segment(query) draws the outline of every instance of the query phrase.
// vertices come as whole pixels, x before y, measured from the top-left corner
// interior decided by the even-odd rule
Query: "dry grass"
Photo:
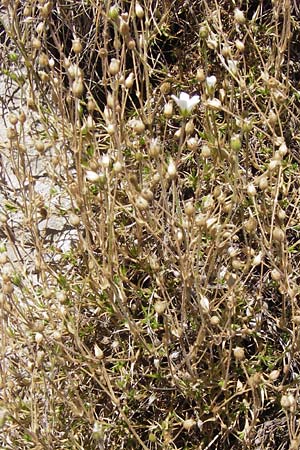
[[[8,139],[1,145],[1,201],[1,398],[0,420],[2,449],[166,449],[236,450],[241,449],[298,449],[300,439],[299,420],[299,242],[299,15],[296,2],[284,1],[143,0],[136,1],[58,0],[54,2],[2,0],[1,72],[7,88],[1,98]],[[170,97],[182,92],[202,98],[187,117]]]

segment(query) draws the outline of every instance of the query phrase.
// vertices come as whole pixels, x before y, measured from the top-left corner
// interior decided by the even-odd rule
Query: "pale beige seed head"
[[[241,347],[238,347],[234,348],[233,352],[234,356],[237,361],[243,361],[245,358],[245,352],[243,348]]]

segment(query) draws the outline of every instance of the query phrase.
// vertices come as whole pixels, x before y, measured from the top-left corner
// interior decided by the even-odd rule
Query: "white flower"
[[[217,80],[215,76],[213,75],[206,78],[206,83],[208,87],[208,88],[213,89],[215,87]]]
[[[86,179],[89,181],[94,183],[99,181],[100,179],[100,175],[97,173],[93,171],[87,170],[86,173]]]
[[[237,61],[229,59],[227,62],[228,66],[229,72],[231,72],[234,76],[237,75],[238,71],[238,65]]]
[[[186,115],[190,114],[193,108],[199,103],[200,99],[198,95],[197,95],[190,97],[189,94],[185,93],[186,92],[181,92],[179,98],[177,96],[173,95],[171,96],[172,98],[180,109],[182,114]]]

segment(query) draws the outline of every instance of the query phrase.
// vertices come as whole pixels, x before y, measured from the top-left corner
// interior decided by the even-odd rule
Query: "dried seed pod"
[[[185,206],[185,214],[189,217],[193,216],[195,212],[195,208],[192,201],[189,201]]]
[[[192,137],[187,140],[187,145],[188,149],[192,151],[196,151],[198,149],[199,143],[198,139],[194,137]]]
[[[108,70],[111,75],[115,75],[119,73],[120,67],[120,61],[118,59],[112,58],[111,62],[110,62]]]
[[[45,145],[43,141],[39,140],[37,141],[35,141],[35,148],[39,153],[43,153],[45,150]]]
[[[201,153],[202,157],[207,158],[211,155],[211,151],[208,145],[203,145],[201,149]]]
[[[256,195],[257,191],[254,185],[255,184],[250,183],[247,187],[247,192],[250,197],[252,197]]]
[[[74,96],[74,97],[79,98],[81,97],[84,91],[84,86],[83,82],[81,78],[77,78],[79,79],[75,79],[72,84],[72,92]]]
[[[289,395],[283,395],[281,399],[281,404],[282,408],[288,410],[292,410],[294,407],[296,402],[295,397],[291,394],[287,394]]]
[[[245,24],[246,20],[245,16],[243,11],[238,8],[235,8],[234,13],[234,21],[238,24],[240,25]]]
[[[164,313],[167,307],[167,302],[165,301],[159,300],[154,303],[154,309],[157,314],[160,315]]]
[[[137,208],[141,211],[147,210],[149,208],[149,204],[147,200],[141,195],[142,196],[138,196],[135,202]]]
[[[143,188],[141,192],[141,195],[149,202],[151,202],[153,200],[153,196],[154,196],[152,191],[148,188]]]
[[[159,141],[158,138],[155,138],[151,140],[149,146],[149,155],[154,158],[158,157],[161,152],[161,146]]]
[[[138,134],[142,134],[145,130],[145,124],[140,120],[135,120],[132,125],[134,131]]]
[[[171,88],[171,84],[168,82],[163,82],[160,87],[160,90],[163,95],[166,95],[170,93]]]
[[[47,67],[49,62],[49,59],[47,54],[45,53],[41,53],[39,57],[38,62],[40,67]]]
[[[126,43],[129,50],[134,50],[136,47],[136,43],[134,39],[132,38],[130,38],[126,40]]]
[[[127,22],[121,18],[120,20],[119,31],[122,36],[125,36],[129,34],[129,27],[128,22]]]
[[[185,127],[185,131],[187,135],[191,135],[193,132],[195,127],[194,126],[193,120],[191,119],[186,123]]]
[[[198,68],[197,70],[196,77],[197,81],[202,82],[204,82],[206,78],[205,75],[203,68]]]
[[[80,39],[77,38],[72,41],[72,49],[75,54],[80,54],[82,51],[83,47],[81,42]]]
[[[271,276],[274,281],[278,281],[282,278],[282,274],[281,273],[278,269],[274,268],[271,272]]]
[[[220,320],[218,316],[215,315],[211,317],[210,322],[213,326],[215,326],[219,324],[220,322]]]
[[[270,380],[273,381],[277,380],[280,374],[280,370],[274,370],[270,372],[269,377]]]
[[[269,181],[267,176],[263,176],[259,179],[259,183],[258,184],[260,189],[262,190],[266,190],[269,186]]]
[[[193,419],[188,419],[184,420],[182,425],[185,430],[189,431],[196,425],[196,421]]]
[[[282,242],[285,240],[285,234],[283,230],[280,227],[276,226],[273,230],[273,239],[276,241],[281,243]]]
[[[234,356],[237,361],[243,361],[245,358],[245,352],[243,348],[241,347],[236,347],[233,351]]]
[[[72,226],[77,227],[80,223],[80,218],[77,214],[71,213],[69,216],[69,221]]]
[[[37,50],[41,49],[42,45],[41,40],[38,38],[34,37],[32,40],[32,48]]]

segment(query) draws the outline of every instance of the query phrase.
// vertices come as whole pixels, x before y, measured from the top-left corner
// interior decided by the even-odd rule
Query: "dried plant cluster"
[[[1,105],[5,133],[1,145],[0,199],[1,339],[0,443],[3,450],[188,449],[209,450],[269,449],[294,450],[299,448],[300,301],[299,296],[300,197],[299,150],[299,11],[297,1],[237,0],[80,0],[1,0]]]

